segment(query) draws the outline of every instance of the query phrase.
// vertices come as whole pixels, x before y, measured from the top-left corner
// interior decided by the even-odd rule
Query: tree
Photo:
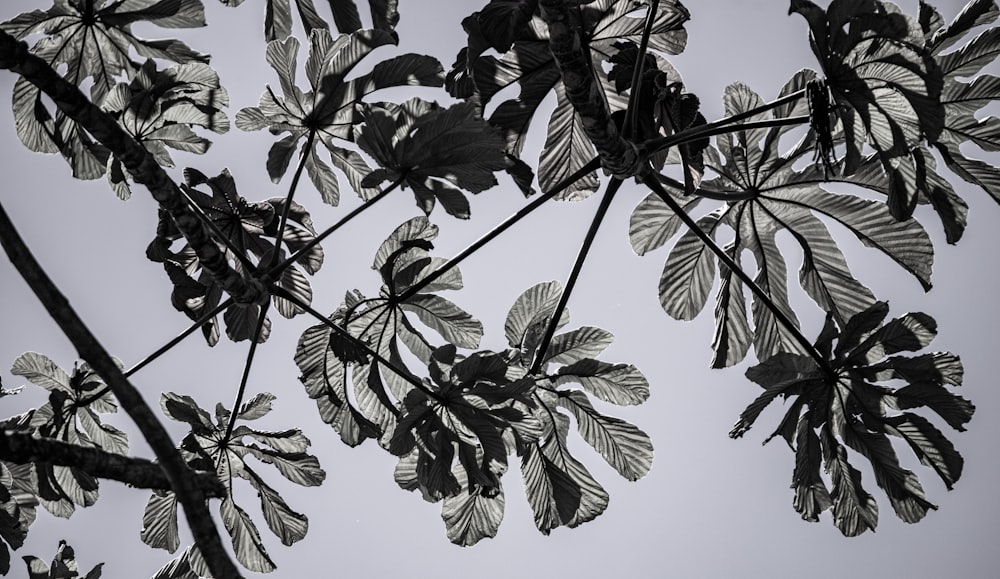
[[[469,43],[448,75],[427,57],[404,54],[375,63],[367,52],[395,42],[391,5],[374,9],[373,29],[334,39],[303,2],[296,2],[309,36],[287,38],[287,3],[274,2],[266,24],[267,55],[281,86],[232,116],[240,130],[271,129],[277,136],[266,158],[271,180],[291,179],[288,197],[255,202],[238,198],[237,182],[226,171],[185,169],[181,187],[158,168],[172,163],[165,147],[198,153],[208,149],[203,130],[224,131],[226,94],[201,54],[177,42],[131,42],[136,54],[161,62],[104,62],[69,32],[36,46],[42,64],[8,40],[3,65],[25,76],[14,89],[17,133],[32,150],[63,153],[79,178],[106,177],[120,197],[145,182],[164,210],[146,255],[160,263],[173,286],[172,304],[193,319],[211,345],[226,335],[251,343],[236,400],[211,414],[200,389],[163,393],[161,410],[186,428],[177,440],[144,430],[176,494],[159,481],[146,509],[144,541],[174,551],[176,501],[185,501],[203,552],[225,566],[225,553],[213,547],[199,492],[215,493],[240,564],[262,572],[273,566],[256,533],[261,520],[287,545],[303,537],[306,519],[284,502],[267,470],[241,462],[248,453],[300,485],[318,485],[324,477],[300,432],[236,426],[270,411],[272,395],[245,390],[257,348],[271,329],[270,313],[316,316],[300,338],[295,360],[307,392],[344,441],[353,446],[371,437],[400,458],[397,482],[442,503],[449,539],[467,545],[495,532],[503,510],[502,471],[519,467],[538,529],[578,525],[603,513],[607,495],[589,473],[591,461],[563,441],[570,424],[626,479],[640,478],[650,467],[653,447],[641,429],[605,414],[606,404],[636,404],[650,391],[636,367],[597,360],[611,334],[594,326],[566,326],[565,307],[611,199],[636,177],[652,192],[633,213],[630,239],[638,254],[671,244],[659,287],[661,305],[673,318],[690,319],[703,309],[718,274],[714,367],[742,362],[752,343],[758,364],[746,372],[764,391],[742,414],[731,435],[740,437],[777,396],[789,399],[774,432],[795,449],[795,508],[808,521],[829,509],[840,531],[851,536],[875,527],[874,490],[855,465],[865,462],[900,518],[913,523],[932,507],[911,470],[900,466],[886,435],[901,439],[950,489],[964,463],[941,429],[965,427],[973,407],[949,390],[962,379],[956,356],[895,354],[926,347],[937,328],[927,315],[886,316],[886,307],[851,274],[826,225],[837,221],[929,288],[931,244],[923,225],[910,217],[917,203],[931,204],[952,243],[965,231],[965,204],[933,167],[935,155],[955,173],[993,191],[995,171],[957,149],[965,136],[989,150],[992,123],[971,116],[993,97],[992,76],[964,82],[993,56],[993,31],[969,40],[997,15],[992,2],[975,2],[949,26],[925,6],[915,20],[876,2],[834,2],[827,13],[805,1],[791,4],[806,20],[820,66],[789,81],[770,105],[741,83],[725,90],[726,120],[710,124],[663,55],[681,52],[687,11],[677,2],[660,2],[645,35],[643,15],[624,2],[598,2],[576,9],[545,1],[490,4],[466,22]],[[373,261],[384,288],[316,311],[308,275],[319,271],[333,237],[313,222],[306,179],[328,204],[352,189],[365,201],[365,211],[400,187],[413,189],[419,206],[440,225],[440,210],[461,218],[471,212],[465,193],[488,189],[502,170],[530,196],[518,220],[557,197],[581,199],[600,189],[602,200],[567,280],[528,287],[502,322],[506,340],[477,352],[483,327],[441,291],[461,288],[461,276],[435,249],[437,227],[419,215],[391,232]],[[75,342],[87,364],[67,373],[43,355],[17,358],[13,373],[52,390],[47,406],[7,423],[8,460],[32,465],[11,470],[8,534],[19,541],[32,496],[63,516],[97,499],[92,477],[108,477],[124,438],[95,414],[113,409],[115,399],[132,414],[143,407],[89,335]],[[199,24],[200,1],[110,4],[96,19],[86,15],[101,2],[57,3],[83,26],[116,28],[144,19],[170,27]],[[801,286],[827,316],[808,336],[789,303],[783,252],[802,251]],[[443,85],[463,103],[442,106],[407,98],[385,103],[367,93],[395,84]],[[66,464],[82,453],[48,445],[51,437],[106,451],[91,463]],[[232,473],[259,492],[263,516],[247,515]],[[525,145],[529,119],[549,129],[539,162]],[[60,83],[49,64],[71,81],[89,80],[90,102]],[[13,19],[3,29],[26,36],[39,14]],[[553,89],[559,97],[552,118],[531,114]],[[685,213],[715,200],[723,207],[690,222]],[[350,14],[334,12],[335,24],[347,33],[357,27]],[[170,570],[180,574],[196,555],[186,549]],[[308,47],[305,79],[294,58],[300,44]],[[505,101],[503,87],[519,82],[521,101]],[[56,318],[67,313],[51,295],[42,298]],[[856,188],[826,192],[817,184],[840,181]],[[178,478],[187,467],[220,475]],[[216,452],[219,440],[232,440],[232,455]],[[39,83],[59,108],[35,97]],[[180,480],[202,480],[203,488],[179,488]],[[13,254],[17,267],[31,266],[27,254]],[[737,232],[729,239],[712,239],[726,226]],[[151,430],[158,422],[147,415],[135,421]],[[869,190],[875,201],[854,196],[858,188]],[[181,465],[171,449],[181,437]],[[81,329],[68,319],[67,336]],[[460,259],[481,250],[477,241]]]

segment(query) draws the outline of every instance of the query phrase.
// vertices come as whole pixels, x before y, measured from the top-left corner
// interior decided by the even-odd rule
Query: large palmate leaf
[[[612,335],[605,330],[586,326],[555,335],[538,361],[541,337],[553,316],[562,288],[557,282],[546,282],[529,288],[515,302],[506,319],[505,332],[509,347],[505,355],[512,365],[512,374],[534,382],[534,416],[541,423],[542,437],[520,450],[522,476],[537,528],[544,534],[561,525],[573,527],[593,519],[604,512],[609,496],[583,465],[571,455],[567,442],[569,419],[563,409],[574,417],[581,437],[627,480],[637,480],[647,473],[652,464],[653,450],[649,437],[638,428],[620,419],[604,415],[590,401],[591,394],[604,402],[619,405],[641,404],[649,397],[647,379],[632,365],[603,363],[595,358],[612,342]],[[568,323],[568,314],[563,310],[558,326]],[[538,374],[527,374],[533,364],[539,368]],[[581,388],[564,388],[572,383]]]
[[[529,20],[520,5],[509,9],[495,8],[478,12],[464,22],[469,38],[468,47],[461,52],[450,76],[449,88],[455,97],[469,97],[473,91],[483,107],[508,87],[519,87],[519,96],[501,102],[489,117],[490,123],[500,128],[507,139],[507,154],[516,159],[520,157],[529,126],[542,101],[555,90],[558,103],[548,122],[548,132],[538,167],[539,184],[544,192],[582,167],[594,157],[594,148],[583,134],[580,118],[564,95],[559,71],[550,51],[547,27],[536,11]],[[600,71],[604,61],[612,58],[620,50],[619,41],[640,42],[645,18],[634,12],[640,5],[632,0],[599,0],[580,5],[580,36],[592,56],[594,69]],[[660,1],[649,39],[650,49],[669,54],[679,54],[684,48],[687,36],[682,24],[690,18],[687,9],[676,0]],[[598,187],[597,175],[593,172],[571,185],[561,194],[561,198],[576,199],[586,197]],[[626,101],[603,74],[597,74],[612,111],[624,109]],[[505,51],[498,57],[483,53],[490,47]]]
[[[105,99],[103,108],[115,115],[123,128],[147,149],[160,166],[170,167],[175,166],[167,148],[198,154],[204,154],[211,144],[209,140],[196,134],[190,127],[198,126],[220,134],[229,130],[229,121],[222,109],[228,105],[228,93],[219,83],[218,74],[210,67],[199,62],[177,65],[158,72],[154,61],[148,60],[130,82],[117,84]],[[108,178],[113,190],[123,199],[130,196],[129,180],[130,176],[120,160],[113,156],[109,158]]]
[[[208,57],[195,52],[178,40],[142,40],[131,33],[131,24],[145,22],[166,28],[184,28],[205,26],[202,0],[126,0],[111,2],[107,0],[56,0],[52,8],[25,13],[0,25],[4,31],[20,39],[39,34],[45,35],[33,45],[32,51],[57,70],[65,69],[63,75],[69,82],[81,86],[89,79],[92,100],[99,106],[123,73],[130,80],[141,66],[129,57],[132,50],[144,57],[183,63],[194,61],[207,62]],[[72,166],[74,178],[93,179],[103,176],[108,158],[108,150],[94,141],[59,109],[53,114],[42,100],[40,90],[21,77],[14,86],[13,107],[17,132],[23,143],[34,152],[61,153]]]
[[[848,175],[858,170],[866,143],[874,148],[889,182],[887,204],[893,216],[903,220],[910,216],[921,194],[927,187],[920,166],[921,161],[911,156],[911,150],[925,138],[935,139],[942,129],[943,113],[939,100],[942,87],[942,74],[936,63],[923,49],[924,35],[917,20],[902,14],[895,5],[877,0],[833,0],[825,11],[809,0],[792,0],[790,11],[800,14],[807,20],[810,30],[810,44],[821,66],[845,134],[846,153],[843,171]]]
[[[353,446],[359,444],[366,438],[378,438],[384,446],[394,432],[400,403],[414,386],[404,378],[412,374],[403,361],[400,351],[403,345],[423,364],[429,364],[436,345],[416,326],[414,318],[452,345],[470,349],[478,347],[483,332],[481,323],[449,300],[437,295],[437,291],[462,289],[462,279],[458,268],[452,269],[431,283],[423,285],[422,280],[439,267],[445,260],[429,256],[430,242],[437,236],[437,228],[424,217],[416,217],[399,226],[379,248],[372,267],[380,273],[384,284],[377,298],[365,298],[358,292],[347,293],[344,304],[330,318],[383,359],[374,359],[348,339],[324,324],[307,329],[300,339],[296,354],[296,362],[302,372],[301,379],[309,395],[317,401],[321,416],[337,430],[345,442]],[[350,383],[354,388],[357,407],[348,398]],[[420,289],[404,299],[403,294],[419,285]],[[387,368],[383,360],[392,364]],[[401,378],[400,371],[408,375]]]
[[[346,79],[364,57],[378,47],[397,43],[394,35],[382,30],[361,30],[334,38],[324,29],[314,29],[309,38],[309,55],[304,69],[311,89],[303,92],[295,83],[299,42],[295,37],[269,42],[267,49],[267,61],[278,75],[283,96],[279,96],[268,86],[257,107],[244,108],[236,116],[236,126],[243,130],[252,131],[268,128],[272,134],[290,133],[273,145],[268,155],[267,168],[272,181],[278,183],[285,173],[300,141],[305,140],[299,152],[310,178],[325,202],[335,205],[339,202],[339,183],[330,166],[318,155],[317,146],[321,143],[330,154],[330,163],[345,175],[354,190],[364,198],[370,198],[377,191],[360,184],[370,170],[358,152],[335,145],[335,140],[354,141],[354,126],[361,121],[359,110],[363,99],[376,90],[397,86],[442,86],[444,70],[436,59],[425,55],[405,54],[378,62],[370,72]]]
[[[810,356],[781,353],[747,370],[747,377],[765,389],[742,413],[730,436],[742,436],[771,402],[780,397],[791,403],[771,437],[782,436],[796,454],[792,485],[795,492],[794,506],[806,521],[817,521],[822,511],[832,508],[834,523],[844,535],[854,536],[876,528],[878,508],[872,496],[862,487],[862,475],[849,462],[851,450],[869,461],[878,486],[884,490],[897,516],[909,523],[917,522],[934,506],[926,498],[915,473],[901,466],[889,436],[903,440],[922,464],[934,470],[949,490],[961,476],[964,460],[951,443],[930,420],[910,410],[923,408],[934,413],[960,432],[973,415],[974,405],[946,388],[962,383],[962,365],[957,355],[940,351],[913,357],[894,355],[900,352],[923,350],[936,334],[936,322],[924,313],[911,313],[882,324],[889,310],[885,302],[878,302],[841,324],[831,315],[814,348],[824,357],[822,366]],[[824,465],[832,485],[829,489],[819,470]]]
[[[473,545],[483,538],[495,536],[503,515],[504,498],[500,477],[507,471],[507,455],[515,450],[535,441],[541,433],[540,424],[531,412],[533,381],[526,379],[511,381],[507,375],[508,365],[501,355],[491,352],[477,352],[467,357],[457,355],[454,346],[449,345],[434,351],[430,366],[431,383],[425,388],[411,390],[403,401],[401,417],[387,449],[401,458],[396,477],[401,486],[410,490],[419,489],[427,500],[442,501],[442,514],[450,541],[465,546]]]
[[[44,355],[28,352],[17,358],[11,369],[12,374],[24,377],[30,382],[49,391],[49,401],[32,412],[25,426],[38,435],[85,447],[99,448],[110,453],[126,454],[128,450],[127,435],[113,426],[102,423],[99,414],[117,413],[117,405],[109,389],[97,374],[86,364],[78,365],[70,375]],[[32,463],[32,492],[46,509],[54,515],[67,518],[73,514],[76,505],[91,506],[98,499],[98,480],[81,469],[38,461]]]
[[[256,525],[233,497],[233,482],[236,477],[246,480],[257,493],[264,518],[269,530],[287,546],[304,538],[308,528],[308,517],[291,509],[277,491],[269,485],[246,460],[251,457],[262,463],[271,465],[287,480],[302,486],[318,486],[324,481],[326,474],[315,457],[306,453],[310,442],[297,428],[276,432],[256,430],[242,424],[232,428],[231,422],[255,420],[269,414],[274,395],[261,393],[240,406],[234,418],[222,404],[216,404],[214,419],[190,397],[166,392],[160,399],[162,411],[172,419],[188,424],[191,429],[181,443],[182,454],[193,468],[215,470],[228,492],[220,505],[220,514],[231,537],[236,557],[247,569],[257,572],[270,572],[275,568],[264,546]],[[177,499],[171,491],[152,494],[143,518],[142,540],[152,547],[175,551],[180,543],[177,533]],[[183,557],[176,567],[192,563]]]
[[[58,549],[50,566],[42,560],[34,556],[23,556],[24,561],[27,566],[28,579],[66,579],[80,577],[79,573],[78,564],[75,558],[75,550],[64,540],[60,540]],[[100,579],[104,563],[99,563],[86,574],[82,579]]]
[[[933,250],[925,230],[914,220],[897,221],[884,204],[841,193],[831,194],[817,185],[831,179],[820,166],[810,165],[800,171],[792,166],[812,152],[816,137],[811,131],[791,150],[781,155],[778,144],[786,126],[767,129],[737,130],[716,140],[719,150],[706,150],[706,165],[719,175],[701,184],[702,191],[712,197],[732,200],[698,220],[698,226],[711,237],[723,227],[736,233],[725,249],[738,264],[744,252],[751,252],[756,268],[755,282],[771,301],[771,305],[755,295],[752,302],[753,330],[750,329],[742,284],[727,267],[719,266],[720,285],[717,296],[713,367],[733,365],[743,359],[752,343],[759,361],[781,351],[802,353],[800,345],[771,308],[775,307],[796,325],[798,320],[788,304],[787,267],[776,236],[786,233],[803,254],[798,282],[815,303],[842,323],[875,302],[873,294],[853,277],[845,259],[821,217],[847,227],[864,244],[882,251],[929,288]],[[668,255],[659,284],[660,301],[666,312],[677,319],[692,319],[703,309],[716,277],[716,258],[692,230],[682,233]],[[643,253],[665,244],[679,228],[680,220],[660,197],[652,193],[634,211],[629,234],[636,252]],[[739,82],[727,88],[725,98],[727,115],[744,114],[764,104],[758,95]],[[869,162],[864,170],[839,179],[883,193],[886,187],[877,162]],[[749,117],[746,122],[799,115],[807,104],[802,99],[773,111]],[[801,71],[781,90],[783,97],[809,84],[813,74]],[[696,198],[675,198],[684,210],[696,207]]]
[[[980,73],[984,67],[995,61],[1000,52],[1000,29],[992,28],[986,30],[956,50],[944,52],[974,28],[995,22],[1000,12],[994,0],[974,0],[946,27],[937,11],[921,1],[921,6],[927,49],[933,54],[946,82],[940,98],[945,114],[943,129],[934,144],[949,168],[963,179],[980,187],[1000,203],[1000,171],[993,165],[968,156],[961,149],[962,143],[971,143],[985,151],[1000,151],[1000,119],[990,116],[980,119],[976,116],[984,107],[1000,98],[1000,77]],[[970,83],[958,79],[964,77],[974,77]]]
[[[483,121],[473,103],[457,104],[446,109],[419,99],[411,99],[401,106],[389,105],[365,107],[365,122],[358,137],[358,145],[376,160],[381,167],[368,175],[361,185],[374,186],[386,180],[400,183],[413,189],[418,205],[428,215],[439,200],[446,212],[460,218],[470,217],[469,205],[461,190],[479,193],[498,184],[493,172],[505,169],[504,140],[498,131]]]
[[[269,269],[283,212],[289,212],[281,237],[284,245],[278,254],[279,263],[286,257],[285,246],[294,253],[316,239],[316,234],[310,215],[301,205],[282,198],[276,198],[261,202],[248,202],[238,194],[233,178],[227,169],[215,177],[209,178],[195,169],[186,169],[184,190],[190,200],[226,239],[217,241],[219,247],[233,262],[235,268],[247,275],[255,273],[258,268]],[[147,249],[149,259],[162,263],[174,285],[172,300],[174,307],[196,321],[215,308],[221,301],[223,290],[214,278],[202,269],[194,250],[186,242],[177,251],[171,247],[183,238],[173,221],[162,211],[156,236]],[[312,289],[303,272],[313,275],[323,264],[323,251],[319,245],[312,245],[294,264],[283,269],[275,283],[307,304],[312,300]],[[260,312],[260,304],[238,304],[227,309],[224,315],[227,335],[234,341],[252,339]],[[300,308],[288,300],[275,296],[274,303],[279,313],[288,319],[301,312]],[[219,333],[215,318],[203,326],[203,333],[211,346],[218,342]],[[258,341],[264,342],[269,335],[270,321],[266,316]],[[212,194],[204,193],[194,187],[209,185]],[[254,271],[247,271],[248,264]]]

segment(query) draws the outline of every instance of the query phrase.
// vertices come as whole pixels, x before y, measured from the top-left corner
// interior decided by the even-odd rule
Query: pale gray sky
[[[395,459],[371,443],[351,450],[317,417],[314,404],[305,397],[291,354],[308,318],[276,319],[271,339],[259,351],[248,391],[276,393],[275,411],[260,424],[269,429],[303,428],[329,477],[322,487],[304,490],[269,476],[293,508],[310,515],[309,535],[288,549],[265,530],[251,491],[239,497],[260,525],[279,577],[368,576],[457,577],[843,577],[992,577],[999,567],[1000,489],[1000,393],[995,384],[996,247],[1000,246],[1000,208],[982,192],[960,184],[955,187],[971,206],[969,231],[957,247],[945,246],[936,218],[927,211],[917,212],[936,242],[935,288],[928,294],[893,264],[843,234],[839,236],[856,276],[892,305],[892,315],[924,310],[938,319],[940,332],[932,348],[960,353],[967,369],[963,394],[978,406],[967,433],[947,433],[967,460],[963,477],[952,493],[913,458],[904,459],[920,476],[930,500],[941,507],[916,526],[900,523],[864,468],[865,483],[882,507],[878,533],[851,539],[842,538],[826,513],[819,524],[803,523],[791,507],[793,454],[780,442],[759,446],[781,414],[770,408],[745,438],[733,442],[726,433],[759,389],[743,377],[744,365],[725,371],[708,370],[713,320],[709,308],[692,323],[673,321],[660,309],[655,292],[665,252],[636,258],[627,243],[628,216],[646,191],[629,186],[618,196],[570,304],[572,326],[596,325],[616,333],[616,341],[601,359],[636,364],[650,380],[652,399],[640,408],[609,409],[650,433],[657,453],[652,472],[637,483],[627,483],[582,444],[578,454],[612,495],[609,510],[598,519],[574,530],[559,528],[547,538],[535,531],[515,463],[505,478],[506,516],[498,537],[466,550],[448,543],[437,506],[399,489],[391,477]],[[0,165],[7,176],[1,199],[36,255],[110,351],[131,366],[188,325],[169,304],[170,285],[160,266],[144,260],[144,251],[155,230],[155,205],[141,187],[130,202],[118,201],[103,182],[76,183],[60,158],[30,154],[17,142],[10,111],[11,74],[0,74]],[[672,60],[710,119],[720,116],[722,88],[741,79],[768,99],[799,68],[815,67],[802,18],[787,16],[787,1],[706,0],[691,3],[688,52]],[[533,283],[565,277],[597,203],[593,201],[545,206],[461,267],[467,288],[451,297],[485,324],[484,348],[503,349],[503,319],[514,298]],[[146,548],[137,537],[147,493],[104,481],[99,503],[63,522],[41,511],[25,546],[15,556],[30,554],[50,560],[60,538],[75,546],[83,569],[105,560],[105,577],[147,577],[172,556]],[[278,84],[263,58],[262,3],[249,0],[236,10],[205,0],[209,29],[176,32],[195,48],[210,53],[233,102],[230,114],[257,103],[265,83]],[[394,227],[418,212],[407,190],[325,242],[326,263],[313,283],[316,309],[332,312],[348,288],[377,292],[378,277],[369,268],[373,252]],[[212,350],[195,336],[133,378],[152,405],[164,390],[190,395],[210,409],[217,400],[231,406],[248,346],[224,341]],[[0,261],[0,367],[7,388],[22,383],[6,371],[20,352],[39,351],[69,369],[77,357],[5,258]],[[249,134],[236,130],[220,137],[206,156],[174,155],[178,163],[213,175],[229,167],[243,196],[253,200],[284,195],[290,178],[275,187],[263,167],[272,138],[266,131]],[[448,67],[463,40],[459,23],[477,2],[401,0],[400,51],[432,53]],[[510,182],[473,198],[471,221],[461,223],[436,210],[431,219],[442,227],[435,254],[449,257],[525,202]],[[325,207],[309,186],[299,196],[321,228],[358,204],[346,191],[340,208]],[[5,416],[43,401],[40,389],[30,387],[16,399],[4,398]],[[792,292],[808,328],[816,329],[821,317],[792,281]],[[2,20],[46,3],[14,0],[0,7]],[[131,433],[134,454],[150,456],[124,414],[110,421]],[[955,15],[961,2],[938,2],[947,19]],[[424,90],[407,93],[443,100],[445,93]],[[143,28],[146,37],[164,37],[174,32]],[[16,559],[11,576],[23,573]]]

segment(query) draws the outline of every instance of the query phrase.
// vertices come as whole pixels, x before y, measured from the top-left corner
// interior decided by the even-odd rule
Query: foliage
[[[889,306],[852,273],[835,231],[844,229],[886,256],[930,291],[934,249],[916,206],[931,205],[950,244],[962,239],[969,209],[948,180],[953,173],[1000,200],[1000,173],[969,150],[999,151],[997,118],[977,115],[1000,97],[1000,79],[980,72],[1000,54],[999,9],[993,0],[972,0],[950,24],[925,1],[915,18],[880,0],[832,0],[825,9],[808,0],[791,0],[789,13],[803,17],[819,70],[799,70],[769,102],[741,81],[723,93],[724,118],[710,123],[668,58],[685,50],[690,11],[678,1],[492,0],[462,22],[468,39],[448,73],[433,56],[400,53],[357,69],[376,50],[398,44],[396,0],[371,0],[364,20],[354,1],[328,3],[337,36],[312,0],[294,1],[309,46],[293,34],[291,0],[266,1],[265,59],[278,77],[280,96],[268,85],[257,103],[235,114],[238,129],[282,135],[267,151],[266,173],[277,185],[294,165],[286,196],[251,202],[239,194],[228,168],[213,177],[188,166],[177,199],[160,198],[159,226],[145,254],[162,265],[172,285],[171,304],[194,322],[190,329],[126,373],[126,378],[200,328],[210,346],[219,342],[221,313],[229,339],[250,343],[232,411],[219,402],[212,416],[187,394],[162,393],[160,413],[185,425],[178,460],[221,481],[219,512],[239,564],[256,573],[275,570],[256,522],[238,502],[234,479],[248,481],[268,528],[286,546],[303,539],[309,524],[246,459],[270,465],[292,484],[317,487],[326,477],[301,430],[266,431],[245,425],[268,414],[275,396],[263,392],[243,402],[256,350],[271,335],[270,307],[286,318],[312,317],[293,354],[306,394],[345,444],[355,447],[370,439],[397,458],[395,482],[440,506],[448,539],[465,547],[497,534],[507,500],[502,480],[515,456],[536,527],[543,533],[592,521],[608,508],[609,495],[574,452],[570,427],[620,476],[634,482],[649,473],[655,451],[641,428],[603,410],[646,402],[651,386],[636,366],[599,360],[614,336],[604,328],[569,325],[568,302],[610,205],[628,178],[649,190],[630,215],[629,242],[639,256],[668,247],[656,293],[666,314],[683,321],[699,316],[716,286],[712,367],[728,367],[756,357],[745,376],[765,389],[741,415],[730,436],[740,438],[778,397],[789,405],[775,431],[795,452],[793,506],[805,521],[817,521],[826,509],[844,536],[876,529],[878,508],[851,459],[863,456],[899,518],[913,524],[933,508],[915,473],[902,466],[889,436],[898,438],[951,489],[963,473],[964,459],[933,422],[913,410],[928,410],[956,430],[965,430],[975,406],[947,388],[962,384],[959,356],[940,352],[901,356],[927,347],[938,329],[931,316],[913,312],[886,322]],[[112,140],[130,139],[150,152],[152,168],[175,166],[169,150],[204,155],[211,144],[198,131],[227,132],[229,95],[204,56],[178,40],[142,40],[131,33],[133,23],[183,29],[205,25],[202,0],[56,0],[53,8],[21,14],[0,26],[5,35],[36,39],[29,50],[55,80],[34,74],[10,49],[0,61],[23,75],[14,86],[15,130],[30,151],[62,154],[78,179],[106,177],[122,200],[148,179]],[[505,344],[488,350],[482,323],[441,292],[463,289],[458,264],[550,199],[582,201],[603,186],[606,190],[565,283],[539,282],[518,296],[504,320]],[[98,416],[118,410],[108,377],[90,360],[67,373],[38,353],[17,358],[11,372],[50,391],[47,404],[4,422],[4,430],[125,455],[127,437]],[[375,292],[349,291],[331,315],[315,311],[310,278],[324,263],[322,241],[397,188],[411,188],[421,214],[392,229],[372,260],[380,281]],[[33,459],[21,464],[0,460],[0,573],[6,574],[39,505],[63,518],[98,498],[98,479],[84,468]],[[432,255],[439,229],[430,219],[436,206],[463,220],[471,217],[468,197],[498,186],[499,171],[533,201],[451,260]],[[153,491],[143,515],[142,541],[174,554],[181,546],[177,506],[186,491],[177,484]],[[297,196],[303,171],[325,204],[339,205],[342,173],[362,204],[322,232]],[[806,339],[789,295],[788,245],[802,255],[798,284],[827,317],[818,339]],[[192,578],[217,573],[218,550],[198,541],[159,570],[156,578]],[[78,576],[72,549],[62,541],[52,566],[25,556],[31,577]],[[453,102],[379,100],[382,88],[443,86]],[[176,206],[185,207],[223,257],[219,265],[206,258]],[[235,279],[263,287],[260,299],[238,301],[230,281],[208,272],[231,271]],[[98,112],[80,113],[59,96],[86,86]],[[544,124],[545,138],[536,163],[524,152],[529,131]],[[300,47],[306,51],[304,90],[296,82]],[[144,415],[141,402],[120,402],[133,417]],[[100,141],[104,122],[124,135]],[[640,159],[626,176],[622,154]]]

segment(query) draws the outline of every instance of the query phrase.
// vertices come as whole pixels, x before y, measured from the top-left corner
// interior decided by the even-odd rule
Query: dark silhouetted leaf
[[[298,203],[276,198],[261,202],[249,202],[239,195],[232,175],[226,170],[212,179],[193,169],[186,169],[184,191],[226,237],[228,241],[216,240],[221,251],[231,258],[236,269],[249,274],[230,247],[237,249],[243,258],[256,267],[269,268],[282,215],[288,205],[279,262],[286,256],[286,246],[293,253],[316,239],[316,234],[310,214]],[[157,235],[146,251],[151,260],[164,263],[174,285],[173,303],[176,308],[196,320],[217,306],[222,298],[222,289],[215,279],[201,269],[199,261],[190,245],[185,244],[176,252],[170,247],[183,237],[169,216],[161,212]],[[307,304],[312,302],[312,289],[302,270],[311,275],[322,266],[324,251],[318,244],[312,246],[291,266],[284,269],[275,283]],[[236,304],[226,310],[224,317],[228,336],[235,341],[252,339],[261,310],[259,304]],[[274,303],[278,312],[288,318],[302,312],[293,302],[274,296]],[[213,319],[201,328],[211,346],[218,340],[217,321]],[[259,341],[264,342],[269,335],[270,321],[266,317]],[[195,188],[206,183],[210,189],[210,195]]]
[[[370,170],[358,153],[335,144],[336,139],[350,143],[355,137],[354,125],[361,122],[360,111],[363,99],[376,90],[396,86],[440,86],[443,81],[443,69],[437,60],[428,56],[405,54],[378,62],[370,72],[345,79],[364,58],[378,47],[397,43],[394,34],[380,30],[360,30],[333,39],[327,29],[317,28],[310,33],[309,54],[305,67],[306,76],[311,90],[304,92],[295,83],[299,42],[295,37],[271,41],[267,48],[267,60],[278,75],[283,96],[277,96],[269,86],[261,97],[259,105],[242,109],[236,116],[236,126],[246,132],[267,128],[276,135],[286,131],[290,134],[274,144],[268,158],[268,171],[273,183],[280,181],[299,142],[305,140],[299,153],[306,158],[309,176],[325,202],[335,205],[339,202],[339,185],[329,166],[317,155],[316,148],[321,144],[328,150],[333,167],[344,173],[352,187],[361,197],[368,199],[378,191],[361,183]]]

